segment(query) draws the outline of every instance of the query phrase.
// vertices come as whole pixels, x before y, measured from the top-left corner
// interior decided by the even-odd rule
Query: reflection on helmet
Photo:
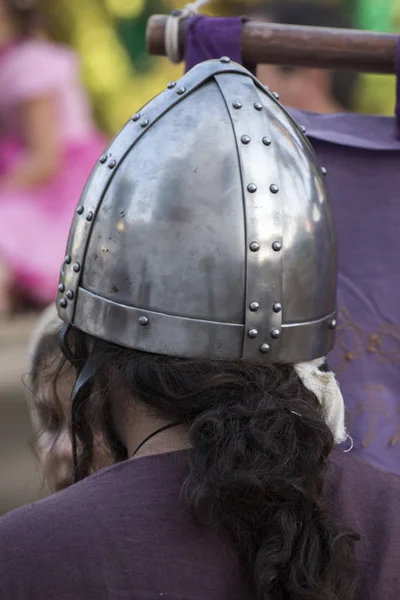
[[[304,134],[271,93],[245,69],[231,62],[210,61],[200,64],[146,105],[118,134],[93,170],[74,218],[62,271],[58,298],[59,316],[67,323],[97,337],[125,346],[148,352],[185,357],[261,359],[270,362],[297,363],[325,356],[333,346],[336,304],[336,250],[333,226],[322,172],[313,151]]]

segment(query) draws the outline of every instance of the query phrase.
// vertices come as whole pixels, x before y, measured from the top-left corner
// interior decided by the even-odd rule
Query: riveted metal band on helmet
[[[223,60],[203,62],[159,95],[130,120],[112,142],[95,167],[83,193],[73,221],[59,287],[58,304],[59,316],[67,323],[97,337],[143,351],[185,357],[261,359],[270,362],[297,363],[326,355],[333,346],[336,308],[336,247],[331,215],[321,168],[305,135],[271,93],[243,67]]]

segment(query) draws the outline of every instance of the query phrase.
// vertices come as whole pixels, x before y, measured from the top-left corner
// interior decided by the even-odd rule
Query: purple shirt
[[[391,118],[353,114],[321,115],[288,109],[298,122],[304,126],[322,165],[328,169],[327,181],[336,225],[339,251],[338,307],[340,311],[336,345],[328,360],[332,369],[337,373],[349,413],[348,426],[354,441],[354,452],[377,466],[400,474],[400,208],[399,201],[400,179],[400,140],[396,138],[396,120]],[[186,69],[204,60],[227,55],[233,60],[242,63],[240,38],[243,20],[239,18],[215,18],[196,16],[188,21],[186,28]],[[397,113],[400,138],[400,77],[398,77],[398,98]],[[400,76],[400,41],[396,65]]]
[[[101,471],[60,493],[11,513],[0,519],[0,600],[132,600],[254,600],[254,592],[244,580],[236,551],[224,532],[198,526],[181,500],[180,489],[187,473],[186,450],[130,460]],[[335,451],[332,456],[324,497],[344,524],[361,534],[361,542],[356,542],[359,584],[356,600],[397,600],[400,596],[400,477],[380,471],[352,456]]]

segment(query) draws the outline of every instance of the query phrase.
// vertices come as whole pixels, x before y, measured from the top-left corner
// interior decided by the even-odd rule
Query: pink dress
[[[85,182],[97,158],[105,145],[105,140],[97,132],[91,116],[91,111],[79,74],[79,63],[76,55],[67,48],[43,40],[25,40],[0,51],[0,258],[9,268],[15,281],[28,297],[40,303],[47,303],[55,298],[60,268],[65,250],[71,220]],[[2,177],[24,156],[24,137],[19,116],[21,103],[27,100],[52,95],[56,98],[63,151],[62,166],[56,176],[50,181],[39,187],[9,191],[1,188]]]

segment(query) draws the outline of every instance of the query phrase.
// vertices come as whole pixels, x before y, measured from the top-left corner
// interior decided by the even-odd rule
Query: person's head
[[[315,68],[308,68],[285,65],[264,65],[260,64],[257,68],[257,75],[263,83],[279,93],[283,104],[295,108],[317,112],[336,112],[353,110],[355,90],[358,80],[358,74],[352,71],[333,71]],[[331,6],[309,0],[279,0],[272,3],[263,3],[254,9],[250,16],[257,20],[264,20],[280,24],[338,28],[351,28],[351,23],[339,6]]]
[[[36,36],[44,28],[44,16],[40,6],[40,0],[0,0],[0,46],[11,41],[16,38]]]
[[[179,444],[171,438],[157,452],[187,447],[189,473],[181,489],[197,520],[229,529],[259,600],[303,599],[350,600],[355,585],[353,535],[337,522],[324,505],[321,495],[332,445],[344,435],[343,400],[332,375],[319,370],[333,344],[336,308],[336,263],[335,240],[322,170],[303,132],[270,93],[244,69],[224,59],[201,64],[145,106],[118,135],[96,165],[74,217],[59,286],[58,313],[67,326],[63,336],[65,353],[80,371],[72,395],[72,426],[77,441],[76,470],[78,480],[92,472],[96,423],[116,461],[129,459],[141,443],[162,424],[179,424]]]
[[[42,314],[33,333],[29,349],[30,369],[28,384],[28,400],[34,434],[34,449],[43,469],[47,487],[53,492],[57,492],[71,485],[73,481],[73,467],[72,448],[70,430],[70,398],[75,376],[75,371],[70,363],[63,356],[60,346],[60,331],[61,323],[54,305],[50,305]],[[104,445],[99,442],[93,462],[94,470],[112,464],[107,454],[104,450]]]

